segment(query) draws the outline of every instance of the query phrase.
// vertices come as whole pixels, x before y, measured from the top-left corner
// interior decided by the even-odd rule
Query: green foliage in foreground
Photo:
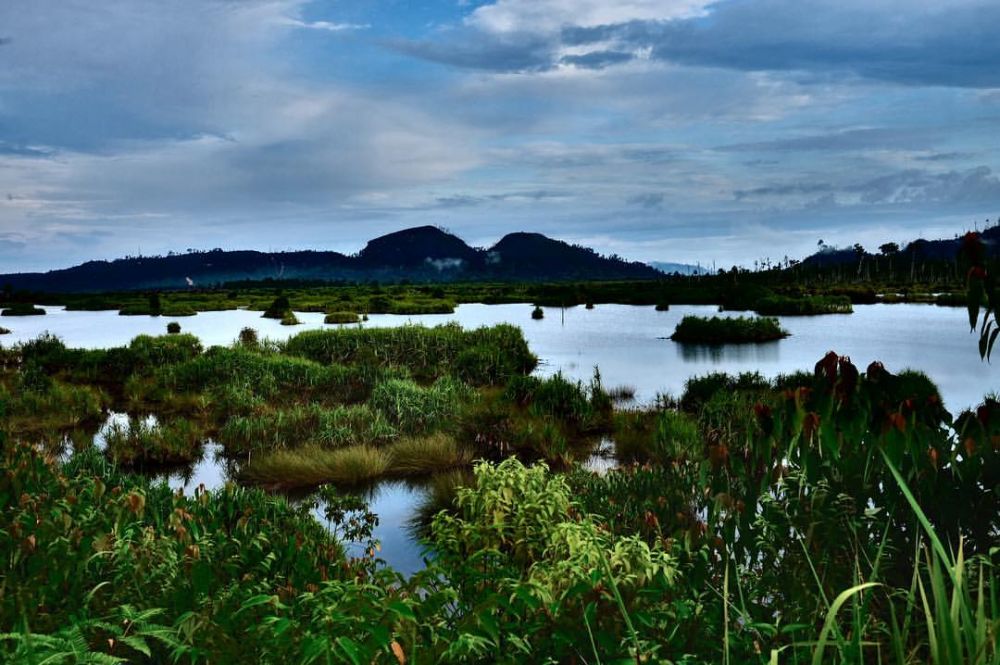
[[[681,343],[705,344],[756,343],[776,340],[786,337],[790,334],[782,328],[776,319],[767,317],[711,317],[685,316],[677,325],[671,339]]]

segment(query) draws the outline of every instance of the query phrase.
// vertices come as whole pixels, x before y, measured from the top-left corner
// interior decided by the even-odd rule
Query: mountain
[[[615,255],[604,257],[598,254],[592,249],[549,238],[541,234],[520,232],[506,235],[487,252],[486,257],[490,270],[496,274],[535,274],[539,279],[552,280],[608,280],[628,278],[635,279],[656,279],[664,276],[658,271],[640,262],[628,262]]]
[[[675,273],[682,275],[708,274],[709,270],[705,268],[694,265],[681,263],[652,261],[648,262],[648,265],[666,274],[671,275]]]
[[[391,282],[405,280],[428,282],[447,281],[528,281],[657,279],[663,275],[645,264],[626,261],[616,256],[605,257],[588,248],[573,245],[535,233],[511,233],[489,249],[473,248],[456,236],[433,226],[422,226],[392,233],[373,239],[355,256],[329,251],[272,252],[215,250],[153,257],[131,257],[110,261],[91,261],[74,267],[42,273],[0,274],[0,286],[17,290],[45,292],[90,292],[205,287],[240,281],[291,280],[364,282],[374,280]]]
[[[421,226],[392,233],[369,241],[358,255],[358,261],[365,266],[375,268],[382,267],[405,268],[433,268],[448,267],[462,269],[480,268],[484,263],[482,252],[469,247],[465,242],[456,236],[436,227],[430,226]]]
[[[905,265],[924,262],[956,262],[962,242],[960,235],[954,238],[930,240],[920,238],[910,242],[900,250],[893,252],[893,261]],[[826,247],[802,260],[802,265],[822,268],[847,265],[857,265],[862,255],[855,248],[840,248]],[[1000,256],[1000,224],[986,229],[979,234],[985,246],[987,252],[995,257]],[[873,256],[865,251],[864,256]]]

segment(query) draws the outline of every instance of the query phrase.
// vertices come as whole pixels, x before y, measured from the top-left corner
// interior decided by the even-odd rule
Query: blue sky
[[[640,260],[734,263],[810,253],[820,238],[833,245],[951,235],[1000,214],[1000,4],[994,0],[530,0],[408,2],[400,0],[6,0],[0,4],[0,272],[56,268],[88,259],[193,248],[326,249],[355,252],[369,237],[417,224],[440,224],[479,246],[491,244],[508,231],[532,230]]]

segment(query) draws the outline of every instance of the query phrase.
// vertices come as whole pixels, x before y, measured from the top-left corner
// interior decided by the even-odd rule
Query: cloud
[[[487,32],[498,33],[527,32],[543,33],[556,31],[566,26],[599,26],[637,21],[658,21],[704,15],[707,0],[616,0],[612,2],[605,0],[497,0],[497,2],[477,7],[466,20],[467,24]]]
[[[661,193],[645,193],[632,196],[628,198],[628,204],[647,209],[656,209],[661,207],[664,201],[664,195]]]
[[[753,71],[780,72],[817,77],[856,77],[904,84],[986,88],[1000,87],[1000,43],[987,26],[1000,25],[1000,5],[990,0],[943,0],[933,3],[891,0],[874,3],[867,0],[754,0],[721,0],[717,2],[636,0],[629,2],[606,2],[599,0],[502,0],[476,8],[465,20],[463,28],[439,35],[432,41],[399,42],[408,53],[441,63],[499,71],[538,71],[566,65],[593,68],[615,66],[632,59],[652,59],[687,65]]]

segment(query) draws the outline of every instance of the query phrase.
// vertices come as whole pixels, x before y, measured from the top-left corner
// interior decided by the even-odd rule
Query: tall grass
[[[271,487],[287,489],[303,487],[312,487],[328,483],[343,486],[357,486],[366,484],[383,477],[390,468],[391,455],[387,450],[368,446],[354,446],[333,450],[310,446],[303,446],[299,448],[280,450],[253,460],[241,473],[243,478],[253,483]]]
[[[389,448],[391,459],[389,474],[398,477],[428,475],[470,465],[473,458],[471,451],[457,443],[453,436],[442,433],[438,433],[423,437],[408,437],[400,440]]]
[[[284,347],[284,352],[325,364],[367,364],[384,367],[391,366],[408,368],[418,379],[429,380],[447,373],[458,356],[463,350],[473,347],[489,348],[497,354],[493,358],[497,365],[487,368],[492,375],[505,378],[530,372],[538,361],[530,352],[519,328],[507,324],[467,331],[455,323],[431,328],[410,325],[393,328],[341,328],[334,330],[308,331],[290,338]]]
[[[381,412],[372,409],[366,405],[338,405],[331,408],[310,404],[246,415],[236,415],[227,419],[219,432],[218,438],[230,453],[291,447],[309,444],[330,448],[367,444],[376,445],[396,438],[397,431]]]

